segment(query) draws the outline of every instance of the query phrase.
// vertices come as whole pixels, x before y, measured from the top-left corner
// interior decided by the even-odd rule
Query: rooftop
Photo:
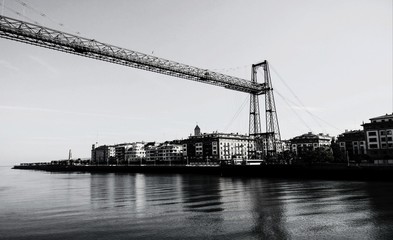
[[[387,114],[378,117],[372,118],[370,118],[371,121],[374,120],[389,119],[393,119],[393,113],[391,114],[385,113]]]
[[[292,140],[305,139],[327,139],[330,138],[328,139],[332,138],[327,134],[326,135],[322,133],[316,134],[311,133],[313,132],[308,132],[308,133],[292,138]]]
[[[237,133],[225,133],[213,132],[211,133],[204,133],[198,136],[191,136],[188,138],[196,138],[213,137],[224,137],[235,138],[233,137],[242,138],[247,138],[250,136]]]
[[[338,135],[342,136],[340,135],[355,134],[364,134],[364,131],[362,130],[345,130],[345,132]]]

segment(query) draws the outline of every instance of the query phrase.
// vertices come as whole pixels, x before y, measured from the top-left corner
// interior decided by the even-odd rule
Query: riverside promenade
[[[217,165],[195,166],[184,165],[166,166],[153,166],[149,165],[143,166],[119,166],[115,165],[111,166],[103,165],[59,165],[44,164],[40,165],[16,165],[12,169],[37,170],[53,172],[90,172],[113,173],[140,173],[163,174],[210,174],[226,177],[252,177],[273,178],[296,179],[315,179],[338,180],[380,181],[393,181],[393,166],[359,166],[331,165],[327,164],[321,165],[261,165],[254,166],[246,165],[231,165],[221,166]]]

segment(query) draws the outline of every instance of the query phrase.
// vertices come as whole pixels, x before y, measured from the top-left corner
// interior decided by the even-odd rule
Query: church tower
[[[197,124],[194,130],[194,136],[200,136],[201,134],[200,129],[198,125]]]

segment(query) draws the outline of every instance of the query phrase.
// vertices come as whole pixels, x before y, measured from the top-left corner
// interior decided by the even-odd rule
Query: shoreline
[[[31,170],[35,170],[53,172],[79,172],[102,173],[142,173],[165,174],[193,174],[216,175],[226,177],[249,177],[272,178],[293,179],[338,180],[382,181],[393,181],[393,167],[379,166],[354,166],[330,165],[267,165],[253,166],[245,165],[209,166],[187,166],[183,165],[173,166],[118,166],[96,165],[15,165],[11,169]]]

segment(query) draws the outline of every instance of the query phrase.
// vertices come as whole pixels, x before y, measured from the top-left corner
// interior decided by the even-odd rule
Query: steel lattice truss
[[[95,40],[84,38],[26,22],[6,17],[0,15],[0,37],[60,51],[109,62],[126,66],[145,70],[182,78],[200,82],[223,87],[234,90],[258,95],[266,93],[265,83],[258,83],[239,78],[226,75],[204,69],[198,68],[153,56],[99,42]]]

